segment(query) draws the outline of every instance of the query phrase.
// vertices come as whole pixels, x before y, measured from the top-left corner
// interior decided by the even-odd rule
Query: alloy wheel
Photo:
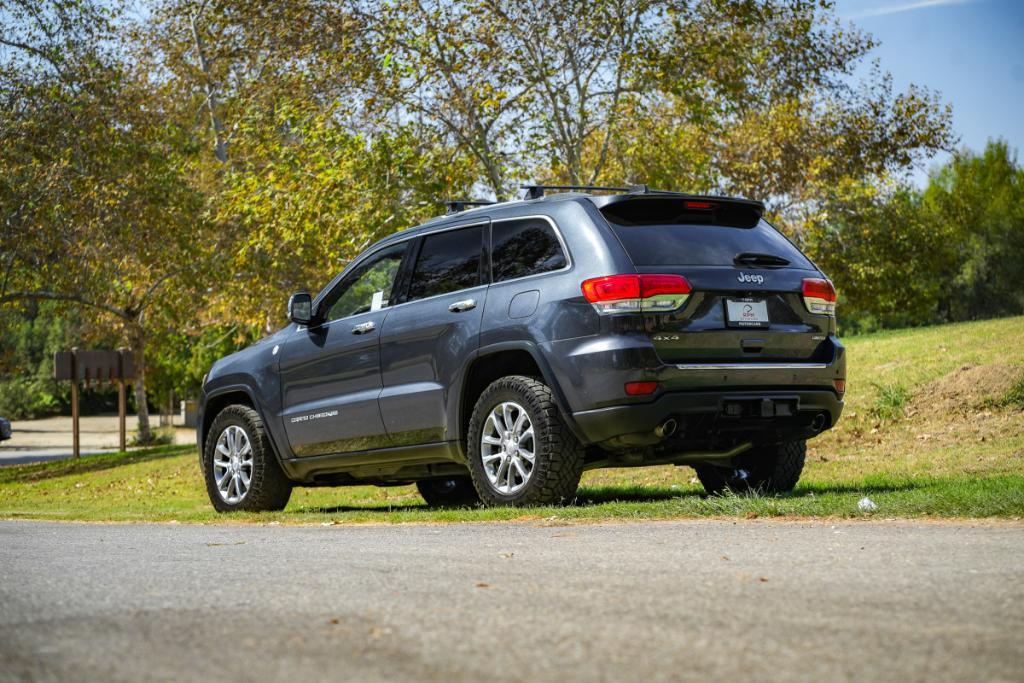
[[[231,425],[224,429],[217,441],[213,461],[213,470],[216,487],[221,499],[232,506],[244,500],[249,491],[253,472],[254,461],[251,440],[243,428],[235,425]]]
[[[536,443],[532,421],[524,408],[516,402],[506,401],[494,407],[485,421],[481,438],[481,457],[484,471],[491,486],[501,494],[510,495],[520,491],[528,482],[534,471]]]

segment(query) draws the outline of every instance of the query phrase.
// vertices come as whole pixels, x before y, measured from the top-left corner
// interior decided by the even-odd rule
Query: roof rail
[[[545,196],[545,191],[604,191],[624,193],[646,193],[650,192],[646,185],[636,185],[625,187],[617,187],[586,185],[521,185],[521,189],[527,190],[525,199],[539,199]]]
[[[451,200],[443,202],[447,208],[446,215],[450,215],[464,211],[468,208],[492,205],[496,203],[495,201],[483,200]]]

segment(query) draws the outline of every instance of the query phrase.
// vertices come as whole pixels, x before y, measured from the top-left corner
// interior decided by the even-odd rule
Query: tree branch
[[[103,310],[123,319],[132,321],[133,317],[129,311],[107,304],[93,301],[79,295],[61,293],[44,290],[38,291],[15,291],[0,297],[0,304],[26,300],[46,300],[67,301]]]

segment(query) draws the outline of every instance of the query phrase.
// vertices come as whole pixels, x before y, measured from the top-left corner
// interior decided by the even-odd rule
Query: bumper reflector
[[[652,394],[657,390],[659,383],[656,381],[639,381],[635,382],[629,382],[625,384],[625,390],[627,395],[635,396],[638,395],[648,395]]]

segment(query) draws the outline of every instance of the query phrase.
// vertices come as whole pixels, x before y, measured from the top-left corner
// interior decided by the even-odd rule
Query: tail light
[[[831,280],[815,278],[809,278],[802,281],[802,294],[805,305],[810,313],[834,316],[835,312],[837,295]]]
[[[684,304],[693,290],[685,277],[677,275],[645,274],[628,274],[626,275],[615,275],[589,279],[582,283],[581,288],[585,297],[600,314],[646,312],[651,313],[675,311]]]

